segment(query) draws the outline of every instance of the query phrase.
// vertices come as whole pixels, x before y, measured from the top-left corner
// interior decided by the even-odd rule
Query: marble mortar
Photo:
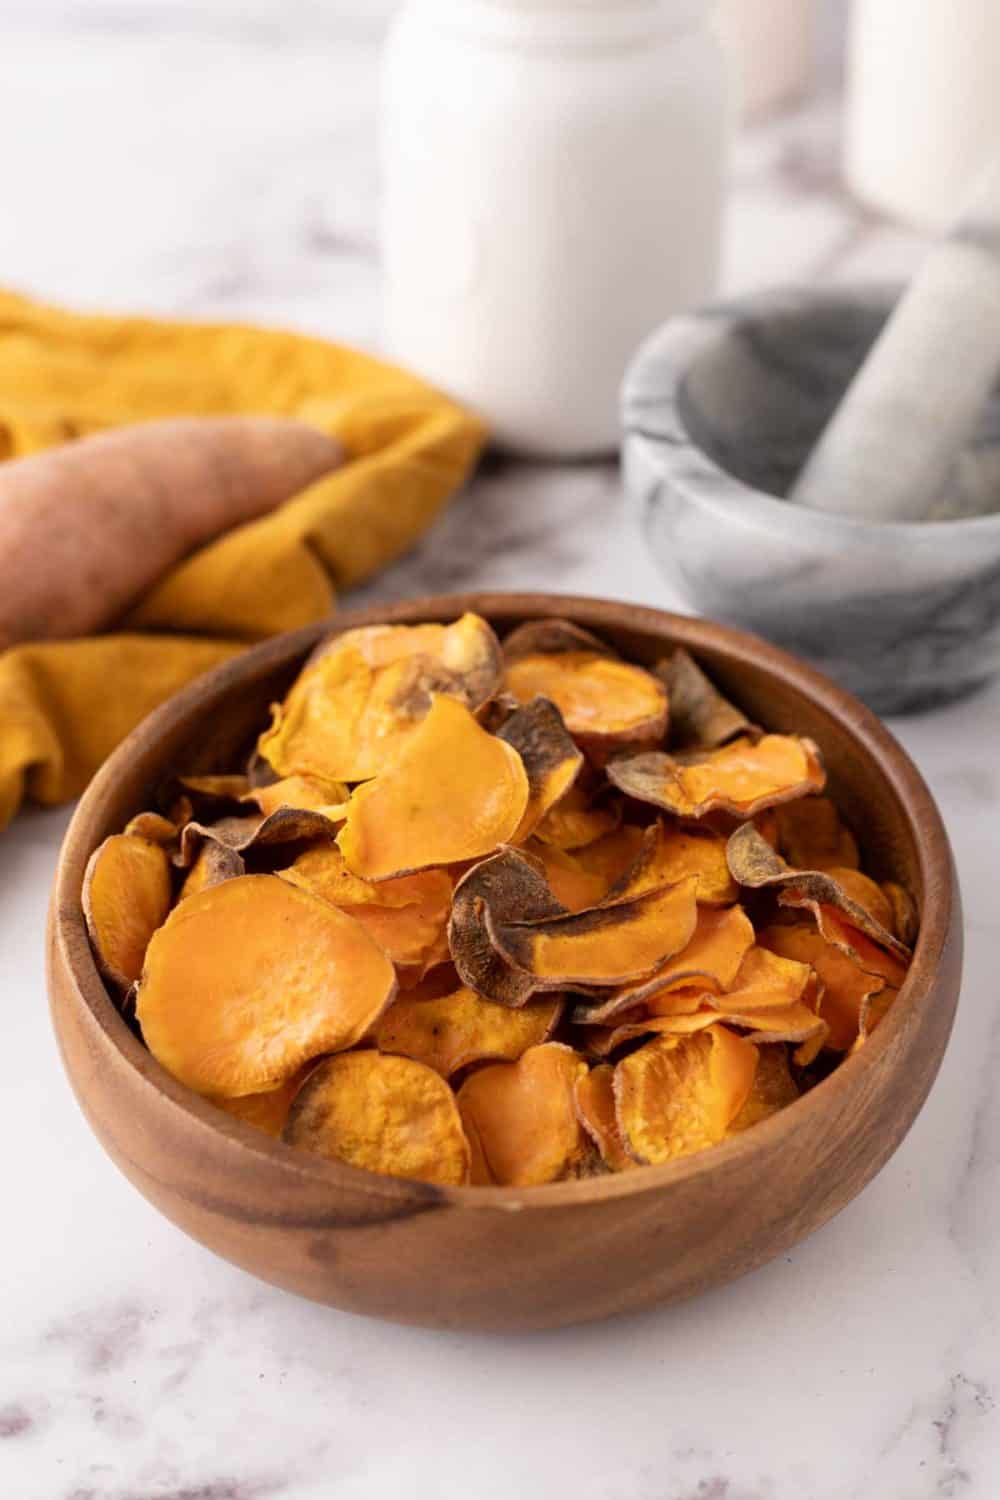
[[[802,508],[783,499],[902,290],[885,285],[822,290],[790,289],[714,306],[668,323],[642,345],[627,374],[623,394],[625,485],[640,507],[643,529],[658,567],[701,613],[761,634],[807,658],[882,714],[914,712],[969,693],[1000,671],[1000,387],[994,390],[972,441],[956,461],[939,518],[920,523],[875,523]]]

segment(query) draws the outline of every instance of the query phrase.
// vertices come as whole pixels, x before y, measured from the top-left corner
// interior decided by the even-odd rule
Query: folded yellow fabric
[[[356,584],[405,551],[433,520],[475,463],[485,435],[479,421],[416,378],[364,354],[304,336],[243,326],[181,324],[144,319],[74,315],[0,291],[0,461],[113,426],[170,416],[260,414],[297,418],[319,427],[342,442],[350,461],[263,519],[236,529],[195,553],[163,577],[122,624],[122,632],[83,640],[22,645],[0,654],[0,827],[12,816],[24,796],[52,804],[78,794],[106,755],[151,709],[186,683],[255,640],[320,619],[334,607],[338,590]]]

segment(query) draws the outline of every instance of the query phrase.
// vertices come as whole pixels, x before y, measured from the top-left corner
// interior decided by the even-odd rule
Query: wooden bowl
[[[898,1000],[870,1042],[805,1097],[741,1136],[699,1155],[631,1173],[531,1188],[445,1188],[379,1176],[293,1150],[219,1111],[170,1077],[130,1032],[107,995],[91,955],[80,907],[84,868],[94,847],[150,802],[155,786],[172,768],[215,769],[232,764],[330,623],[267,642],[203,678],[150,716],[106,763],[80,802],[61,853],[50,914],[49,981],[53,1018],[67,1071],[87,1119],[112,1159],[149,1200],[198,1241],[265,1280],[344,1309],[427,1326],[511,1330],[561,1326],[684,1297],[742,1274],[783,1252],[846,1205],[886,1162],[912,1123],[939,1068],[958,1000],[962,946],[960,902],[947,835],[926,784],[891,734],[860,703],[806,666],[760,640],[711,623],[610,602],[540,595],[482,594],[425,599],[336,618],[334,629],[381,621],[449,620],[468,608],[487,616],[502,633],[526,618],[563,615],[605,636],[635,660],[651,663],[671,645],[685,645],[750,716],[775,730],[808,733],[824,750],[832,793],[862,837],[872,873],[901,881],[917,897],[923,920],[914,960]]]

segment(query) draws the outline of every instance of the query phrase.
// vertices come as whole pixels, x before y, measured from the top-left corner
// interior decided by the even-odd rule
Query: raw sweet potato
[[[322,432],[297,422],[258,416],[152,422],[97,435],[0,466],[0,650],[22,641],[77,637],[111,626],[168,568],[214,537],[274,509],[343,462],[341,446]]]

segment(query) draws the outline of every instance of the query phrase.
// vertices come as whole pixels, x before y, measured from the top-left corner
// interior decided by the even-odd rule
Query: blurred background
[[[0,129],[6,143],[4,204],[0,217],[0,282],[35,295],[95,309],[142,309],[191,317],[246,318],[290,325],[374,348],[379,342],[376,115],[379,50],[397,0],[128,0],[6,0],[0,8]],[[812,36],[800,87],[764,106],[742,130],[732,162],[723,276],[726,291],[748,290],[787,279],[889,277],[911,270],[919,241],[912,232],[859,205],[843,187],[841,153],[847,0],[787,0],[785,31],[762,24],[769,6],[728,0],[728,29],[737,34],[740,13],[756,17],[758,41],[774,64],[798,49],[797,13],[811,13]]]

